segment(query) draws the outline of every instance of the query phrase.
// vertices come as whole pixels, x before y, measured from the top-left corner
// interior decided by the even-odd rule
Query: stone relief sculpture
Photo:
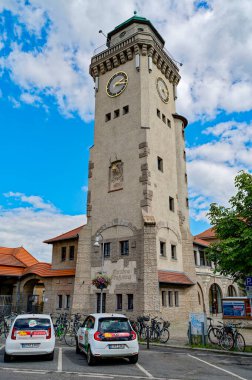
[[[112,162],[109,169],[109,191],[118,190],[123,188],[123,165],[122,161],[118,160],[113,162]]]

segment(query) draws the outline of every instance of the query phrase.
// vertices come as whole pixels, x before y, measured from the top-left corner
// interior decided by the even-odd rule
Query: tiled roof
[[[0,265],[12,266],[17,267],[25,268],[27,266],[23,263],[22,263],[13,256],[12,255],[0,253]]]
[[[44,241],[44,243],[48,243],[48,244],[63,240],[73,239],[78,237],[79,232],[80,232],[84,225],[81,226],[76,228],[72,230],[55,237]]]
[[[193,242],[194,244],[198,244],[205,247],[208,247],[210,244],[208,241],[200,239],[201,238],[195,237],[194,236]]]
[[[5,265],[12,265],[11,262],[13,262],[13,258],[16,259],[26,266],[34,265],[34,264],[38,263],[38,259],[37,261],[25,248],[21,247],[14,248],[0,247],[0,258],[2,254],[7,255],[9,255],[10,261],[10,263]]]
[[[194,284],[185,273],[181,272],[165,271],[161,270],[159,271],[158,272],[158,279],[160,283],[165,283],[183,285],[192,285]]]
[[[195,235],[195,237],[202,239],[209,239],[217,237],[215,235],[215,231],[213,227],[212,227],[208,229],[199,234]]]
[[[0,276],[13,276],[17,277],[22,276],[22,274],[24,270],[24,268],[8,266],[4,265],[0,265]]]
[[[25,269],[23,273],[23,275],[32,274],[36,274],[42,277],[49,277],[70,276],[74,276],[75,274],[75,269],[59,269],[55,270],[51,269],[51,264],[45,263],[38,263],[26,269]]]

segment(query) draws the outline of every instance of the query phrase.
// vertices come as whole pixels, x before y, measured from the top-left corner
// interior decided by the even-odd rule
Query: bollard
[[[146,330],[147,338],[147,349],[151,348],[149,346],[150,341],[149,330],[149,326],[147,326],[146,328],[147,332]]]
[[[191,326],[191,322],[189,322],[188,333],[189,344],[192,345],[192,339]]]
[[[201,331],[202,339],[202,343],[205,347],[206,344],[205,335],[204,322],[201,322]]]

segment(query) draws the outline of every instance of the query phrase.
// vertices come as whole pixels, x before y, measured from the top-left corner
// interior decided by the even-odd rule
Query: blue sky
[[[86,195],[88,182],[87,173],[89,149],[93,141],[93,113],[94,109],[93,84],[88,72],[88,64],[95,48],[105,43],[104,37],[97,32],[100,28],[106,33],[131,16],[136,8],[139,14],[150,19],[166,41],[166,47],[175,59],[184,63],[180,71],[182,77],[178,91],[177,111],[187,117],[189,122],[186,132],[189,190],[191,210],[191,230],[194,235],[209,227],[206,215],[210,202],[225,204],[234,191],[233,180],[239,170],[252,171],[251,127],[252,105],[252,24],[249,16],[252,12],[251,0],[240,0],[206,1],[182,0],[178,2],[167,0],[127,1],[119,6],[117,1],[109,0],[101,7],[98,0],[91,3],[86,0],[68,2],[52,0],[25,1],[21,0],[1,0],[0,5],[0,123],[1,132],[0,167],[0,246],[24,246],[40,260],[50,261],[50,248],[41,241],[85,223]]]

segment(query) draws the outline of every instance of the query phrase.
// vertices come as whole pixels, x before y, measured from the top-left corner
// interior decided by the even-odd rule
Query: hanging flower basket
[[[92,285],[96,286],[97,289],[104,289],[108,287],[111,283],[111,278],[105,274],[102,273],[98,273],[94,279],[92,279]]]

